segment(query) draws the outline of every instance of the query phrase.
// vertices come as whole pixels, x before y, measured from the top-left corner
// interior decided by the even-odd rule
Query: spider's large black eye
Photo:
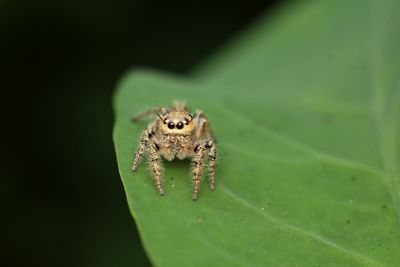
[[[173,122],[170,121],[168,124],[168,128],[170,129],[174,129],[175,126]]]
[[[183,123],[182,122],[178,122],[176,126],[177,129],[182,129],[183,127]]]

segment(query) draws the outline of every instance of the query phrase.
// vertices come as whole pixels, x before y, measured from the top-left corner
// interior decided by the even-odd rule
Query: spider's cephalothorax
[[[142,133],[140,143],[133,161],[132,170],[136,170],[143,153],[147,153],[151,171],[155,181],[157,189],[160,195],[164,195],[164,191],[161,183],[161,171],[160,164],[161,157],[170,161],[176,158],[180,159],[189,158],[193,159],[193,192],[192,196],[193,200],[197,199],[203,166],[208,152],[209,184],[210,189],[214,191],[215,181],[216,159],[216,146],[209,124],[202,111],[198,110],[193,115],[188,111],[183,103],[177,103],[169,107],[153,108],[132,118],[133,121],[137,121],[146,116],[154,114],[158,115],[155,121],[151,122]]]

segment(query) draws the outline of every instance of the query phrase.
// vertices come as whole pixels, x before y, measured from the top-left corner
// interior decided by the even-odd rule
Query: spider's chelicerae
[[[176,158],[180,159],[191,158],[193,162],[193,188],[192,199],[196,200],[198,196],[199,188],[203,166],[206,160],[206,155],[208,152],[209,185],[210,189],[214,191],[215,182],[216,160],[216,145],[209,124],[202,111],[198,109],[193,115],[188,111],[183,103],[176,103],[169,107],[153,108],[136,116],[132,117],[132,121],[137,121],[144,117],[154,114],[158,117],[148,125],[141,135],[141,139],[132,166],[133,172],[137,169],[141,158],[146,152],[150,165],[150,169],[155,181],[159,195],[164,195],[161,179],[162,174],[160,166],[161,157],[169,161]]]

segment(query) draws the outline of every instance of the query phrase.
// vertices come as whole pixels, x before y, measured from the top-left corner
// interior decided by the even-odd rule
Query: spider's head
[[[194,128],[195,124],[193,119],[193,115],[185,110],[175,110],[162,114],[158,114],[159,120],[159,125],[161,130],[163,134],[189,135],[191,134]]]

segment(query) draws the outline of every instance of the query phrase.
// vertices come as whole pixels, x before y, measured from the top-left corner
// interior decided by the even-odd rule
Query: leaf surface
[[[284,9],[272,20],[260,21],[254,28],[197,69],[191,80],[146,70],[138,70],[127,73],[120,83],[114,101],[116,116],[114,138],[119,168],[131,211],[136,221],[145,247],[153,263],[159,266],[400,266],[399,188],[400,148],[400,99],[399,20],[396,15],[400,9],[397,1],[365,1],[361,6],[359,1],[318,1],[302,2]],[[137,172],[130,172],[131,162],[142,130],[154,117],[139,123],[130,123],[131,116],[154,106],[167,105],[177,99],[185,100],[194,109],[201,108],[209,118],[218,141],[218,163],[216,192],[209,192],[205,176],[197,203],[191,200],[191,166],[189,161],[165,162],[163,183],[166,193],[164,197],[158,196],[146,163],[142,162]]]

